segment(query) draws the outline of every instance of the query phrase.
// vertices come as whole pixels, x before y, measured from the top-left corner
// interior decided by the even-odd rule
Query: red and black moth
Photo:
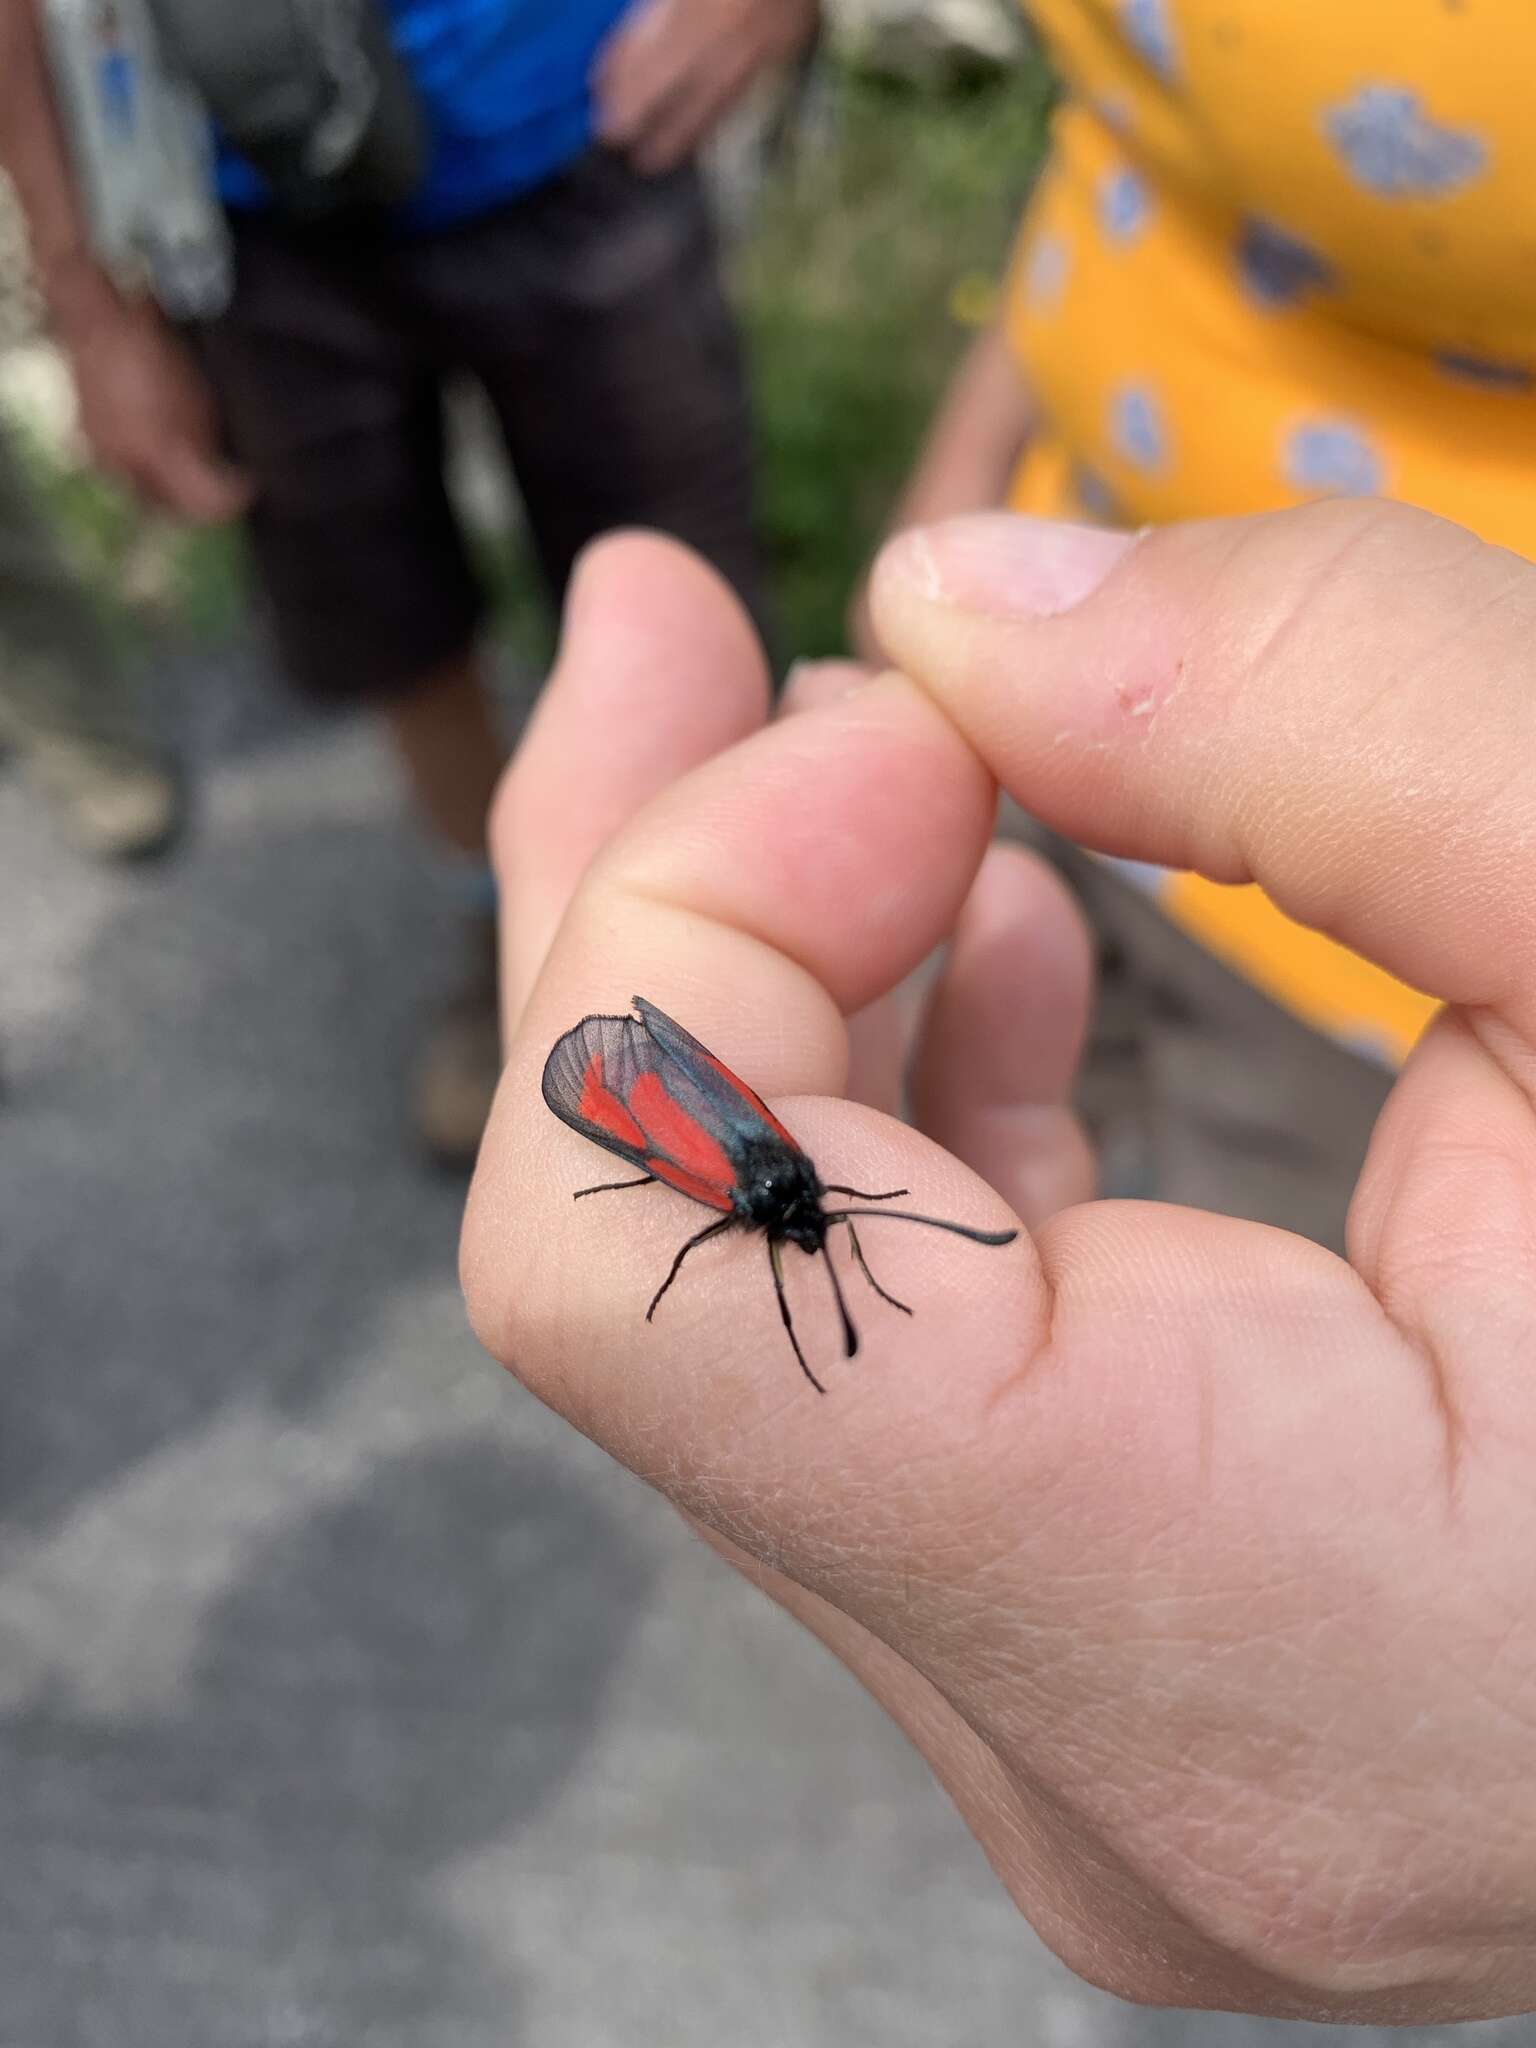
[[[833,1193],[861,1202],[885,1202],[907,1194],[906,1188],[878,1194],[821,1182],[809,1157],[758,1096],[697,1040],[646,1000],[634,997],[635,1016],[589,1015],[559,1039],[549,1055],[543,1072],[542,1095],[554,1114],[578,1133],[642,1170],[639,1178],[578,1190],[574,1198],[661,1182],[720,1215],[683,1244],[645,1314],[649,1322],[691,1250],[735,1227],[764,1232],[780,1314],[800,1368],[818,1393],[826,1390],[810,1369],[794,1331],[784,1285],[781,1248],[787,1242],[824,1257],[842,1324],[846,1356],[854,1357],[859,1342],[826,1242],[831,1226],[846,1225],[853,1258],[874,1292],[908,1316],[913,1311],[879,1285],[865,1261],[853,1219],[890,1218],[944,1230],[986,1246],[1005,1246],[1018,1236],[1017,1230],[988,1232],[941,1219],[885,1209],[824,1207],[823,1197]]]

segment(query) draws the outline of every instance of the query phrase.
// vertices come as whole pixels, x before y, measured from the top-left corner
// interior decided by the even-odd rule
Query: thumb
[[[1196,870],[1220,882],[1259,881],[1286,913],[1352,946],[1404,980],[1452,1002],[1503,1007],[1529,1031],[1536,916],[1523,850],[1536,832],[1529,652],[1536,630],[1536,568],[1450,524],[1398,506],[1332,503],[1251,519],[1204,522],[1133,536],[1001,516],[970,518],[900,536],[881,557],[872,594],[880,633],[895,658],[940,701],[1012,795],[1049,824],[1099,850]]]

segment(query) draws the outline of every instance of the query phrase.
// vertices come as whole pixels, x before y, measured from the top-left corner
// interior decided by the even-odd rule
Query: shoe
[[[166,852],[180,835],[186,809],[182,778],[172,765],[157,755],[81,740],[51,737],[34,741],[21,756],[22,769],[54,811],[67,835],[82,853],[104,861],[126,862],[150,859]]]
[[[418,1059],[413,1086],[413,1116],[418,1138],[434,1161],[448,1170],[467,1171],[474,1165],[502,1067],[494,920],[476,918],[471,929],[472,966],[463,984],[445,1003],[430,1026]]]

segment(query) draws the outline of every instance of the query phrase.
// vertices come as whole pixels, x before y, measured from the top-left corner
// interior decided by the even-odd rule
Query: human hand
[[[734,1561],[842,1656],[921,1748],[1036,1929],[1082,1974],[1130,1998],[1319,2018],[1414,2022],[1526,2010],[1536,2003],[1536,1426],[1536,1000],[1529,652],[1536,626],[1536,570],[1437,521],[1389,507],[1345,505],[1126,537],[988,518],[896,542],[875,577],[880,634],[930,695],[889,677],[757,733],[762,681],[740,616],[700,569],[655,542],[612,542],[578,579],[561,666],[494,819],[507,919],[508,1064],[465,1220],[465,1292],[481,1339],[539,1395],[675,1500]],[[1018,1173],[1038,1126],[1058,1137],[1071,1030],[1052,1041],[1051,1014],[1082,1000],[1082,940],[1036,869],[1014,871],[999,943],[989,938],[991,785],[978,756],[1047,824],[1110,851],[1265,883],[1279,904],[1451,1002],[1400,1078],[1374,1139],[1351,1216],[1351,1264],[1275,1230],[1153,1204],[1052,1205]],[[910,1187],[928,1210],[987,1227],[1007,1220],[976,1165],[1040,1227],[1002,1253],[913,1230],[868,1248],[918,1313],[869,1315],[865,1351],[818,1401],[794,1371],[760,1263],[738,1239],[700,1257],[649,1328],[642,1308],[695,1213],[664,1192],[570,1202],[600,1161],[539,1099],[545,1051],[585,1010],[621,1010],[635,988],[664,1005],[767,1096],[830,1178]],[[931,1140],[841,1095],[849,1017],[893,987],[959,919],[949,1013],[979,1026],[936,1041],[949,1104]],[[809,1354],[836,1359],[830,1306],[790,1271]],[[1001,1022],[988,993],[1049,986],[1041,1014]]]
[[[818,0],[637,0],[602,48],[594,75],[598,134],[605,143],[628,154],[637,168],[647,174],[661,173],[688,159],[765,66],[790,59],[811,39],[819,16]]]
[[[96,464],[132,487],[146,503],[198,524],[214,524],[239,516],[251,495],[244,476],[222,458],[212,397],[188,351],[150,302],[121,300],[114,294],[96,296],[88,313],[60,332],[75,378],[82,431]]]
[[[889,520],[890,533],[996,507],[1005,502],[1011,480],[1038,419],[1038,407],[1012,351],[1001,319],[994,318],[978,332],[954,369]],[[870,576],[866,570],[858,579],[847,613],[848,645],[859,660],[886,667],[890,659],[882,647],[870,601]]]
[[[855,661],[877,670],[884,665],[884,655],[879,643],[870,601],[870,577],[865,570],[860,574],[847,606],[845,628],[849,650]]]

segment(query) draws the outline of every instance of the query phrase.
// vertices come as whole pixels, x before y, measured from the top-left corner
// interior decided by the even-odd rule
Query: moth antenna
[[[655,1176],[648,1174],[639,1178],[622,1182],[601,1184],[575,1191],[572,1199],[580,1199],[599,1192],[617,1191],[646,1185],[655,1184]]]
[[[842,1322],[845,1346],[845,1356],[850,1359],[857,1354],[859,1342],[857,1332],[850,1316],[830,1252],[824,1241],[821,1250],[831,1282],[833,1293]]]
[[[804,1375],[818,1393],[825,1394],[826,1389],[810,1369],[795,1334],[785,1292],[779,1246],[775,1240],[768,1239],[770,1265],[781,1317],[797,1361]]]
[[[881,1210],[846,1209],[827,1213],[824,1219],[829,1223],[843,1222],[854,1217],[885,1217],[895,1220],[904,1220],[946,1231],[982,1245],[1001,1247],[1013,1242],[1019,1235],[1017,1228],[1001,1232],[986,1232],[954,1222],[913,1213]]]
[[[825,1186],[823,1193],[840,1193],[863,1201],[884,1201],[901,1197],[907,1195],[910,1191],[904,1188],[881,1193],[873,1193],[838,1184]]]
[[[850,1219],[847,1223],[852,1254],[865,1279],[880,1298],[910,1317],[913,1313],[912,1308],[889,1293],[875,1278],[866,1260],[853,1224]]]

